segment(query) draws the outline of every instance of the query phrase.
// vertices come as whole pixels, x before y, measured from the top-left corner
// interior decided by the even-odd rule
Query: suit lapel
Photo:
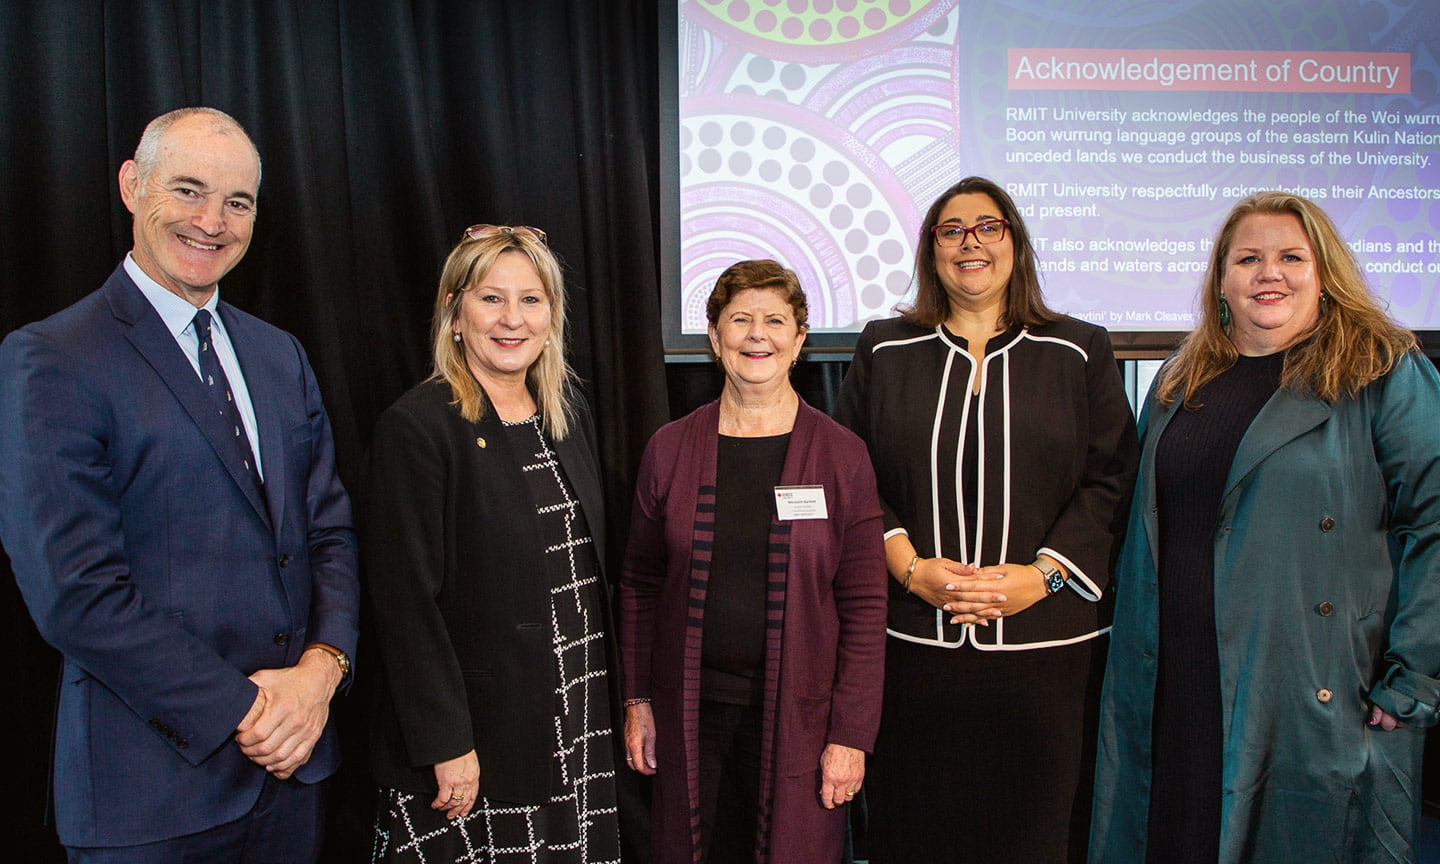
[[[285,495],[287,486],[284,431],[276,407],[281,401],[275,393],[275,377],[264,373],[259,349],[242,321],[228,304],[221,302],[217,308],[242,371],[254,414],[265,481],[264,485],[266,501],[263,506],[255,496],[248,496],[254,485],[244,482],[244,476],[236,475],[237,480],[261,515],[275,525],[283,524]]]
[[[1141,514],[1143,521],[1152,564],[1158,573],[1158,502],[1155,485],[1155,455],[1158,443],[1168,424],[1180,408],[1182,402],[1178,398],[1168,407],[1151,398],[1140,422],[1140,431],[1142,443],[1142,467],[1139,477],[1144,486],[1142,500],[1152,502]]]
[[[1309,431],[1329,419],[1334,412],[1330,405],[1314,397],[1298,395],[1282,388],[1270,398],[1252,422],[1241,441],[1231,465],[1222,499],[1227,500],[1235,489],[1260,463],[1281,446]]]
[[[1321,400],[1280,389],[1268,400],[1245,433],[1232,461],[1222,496],[1222,507],[1242,481],[1262,462],[1280,447],[1326,421],[1333,413],[1333,409]],[[1156,448],[1168,424],[1181,407],[1181,400],[1177,398],[1168,408],[1152,400],[1148,407],[1148,416],[1142,418],[1141,427],[1143,438],[1141,482],[1145,484],[1142,501],[1157,502],[1154,469]],[[1140,514],[1144,524],[1152,561],[1158,569],[1158,513],[1154,505]]]
[[[176,399],[202,433],[234,482],[240,489],[262,520],[269,524],[268,512],[244,466],[228,440],[234,435],[231,427],[215,410],[202,383],[172,335],[141,292],[120,269],[107,282],[104,289],[116,319],[129,325],[124,335],[165,383]]]

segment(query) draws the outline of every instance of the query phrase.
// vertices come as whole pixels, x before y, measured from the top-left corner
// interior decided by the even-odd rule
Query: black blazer
[[[361,573],[374,623],[374,639],[364,647],[378,658],[371,717],[372,773],[379,784],[416,792],[435,792],[434,764],[476,750],[481,770],[480,795],[521,803],[542,803],[550,799],[555,670],[540,529],[525,479],[493,409],[473,425],[461,417],[446,383],[427,380],[404,395],[380,417],[375,431],[361,516]],[[582,505],[600,565],[605,560],[603,498],[591,418],[582,405],[568,437],[554,444],[564,474]]]
[[[1042,551],[1063,562],[1071,576],[1064,591],[988,628],[949,624],[947,616],[890,580],[889,631],[894,637],[949,648],[968,641],[981,650],[1043,648],[1086,640],[1108,631],[1113,597],[1107,592],[1135,476],[1139,452],[1135,424],[1106,330],[1062,315],[1056,322],[1032,329],[1015,327],[989,340],[984,364],[977,366],[963,341],[941,326],[926,330],[897,319],[870,322],[862,333],[835,407],[835,418],[866,440],[875,469],[888,537],[904,530],[920,555],[989,564],[1030,562]],[[984,493],[957,503],[956,479],[967,433],[983,444],[975,458]],[[982,397],[971,399],[971,383],[978,375],[984,382]],[[960,507],[970,508],[969,528]]]

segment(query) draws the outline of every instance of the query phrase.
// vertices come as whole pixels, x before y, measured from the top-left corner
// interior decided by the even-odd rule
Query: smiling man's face
[[[253,233],[260,172],[258,159],[252,144],[237,130],[223,128],[214,117],[201,114],[178,119],[160,141],[159,159],[147,176],[142,176],[139,166],[131,159],[122,166],[119,177],[122,199],[134,217],[134,260],[144,272],[167,289],[199,307],[212,295],[219,280],[243,258]]]

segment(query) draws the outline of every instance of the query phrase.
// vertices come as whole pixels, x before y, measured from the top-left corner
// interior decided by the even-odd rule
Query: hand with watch
[[[351,662],[348,656],[343,651],[328,644],[316,642],[306,646],[304,651],[317,650],[330,655],[336,660],[341,673],[342,682],[351,675]]]
[[[295,666],[258,670],[249,677],[259,690],[250,710],[237,726],[235,740],[246,756],[279,779],[286,779],[309,759],[324,730],[328,717],[330,699],[351,671],[349,657],[341,650],[325,643],[316,642],[307,644]]]
[[[1061,569],[1046,558],[1040,556],[1031,566],[1038,570],[1043,578],[1048,596],[1059,592],[1065,586],[1066,576]]]
[[[986,590],[999,593],[1005,600],[995,603],[1000,618],[1013,617],[1043,599],[1059,591],[1064,585],[1067,577],[1064,571],[1047,556],[1040,556],[1033,564],[1020,564],[1008,563],[977,568],[972,577],[976,586],[983,586]]]

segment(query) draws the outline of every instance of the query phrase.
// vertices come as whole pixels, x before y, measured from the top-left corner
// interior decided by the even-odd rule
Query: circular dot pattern
[[[912,18],[923,9],[924,4],[903,0],[884,0],[862,4],[854,0],[786,0],[782,3],[773,3],[768,0],[691,0],[736,29],[755,36],[769,38],[779,37],[792,44],[803,46],[825,46],[842,45],[886,31]]]

